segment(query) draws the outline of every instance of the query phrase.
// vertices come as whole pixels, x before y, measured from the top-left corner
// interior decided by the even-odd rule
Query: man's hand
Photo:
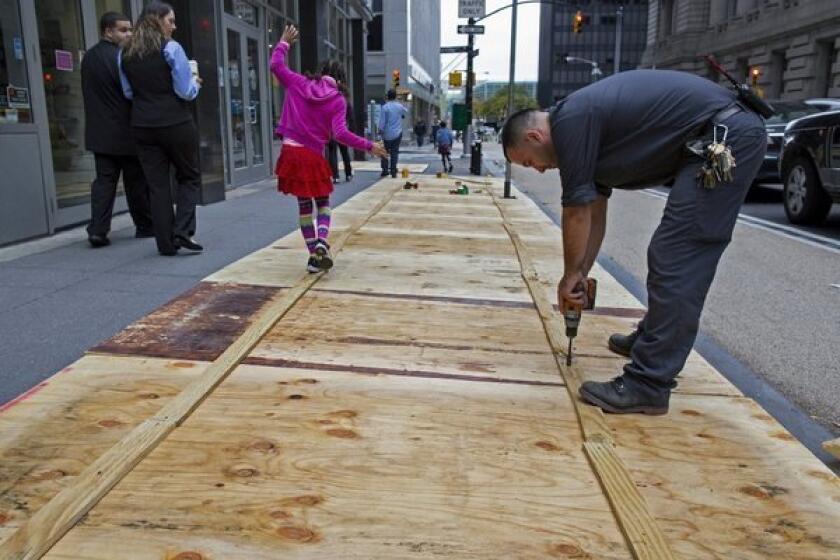
[[[299,32],[294,25],[287,25],[281,37],[281,41],[286,41],[291,47],[299,36]]]
[[[557,288],[558,296],[558,304],[562,310],[564,307],[564,301],[583,307],[586,305],[586,293],[585,284],[586,280],[581,272],[577,271],[576,272],[565,274],[560,281]]]
[[[373,144],[373,145],[370,151],[374,155],[381,158],[384,158],[388,156],[388,153],[384,146],[382,142],[377,142]]]

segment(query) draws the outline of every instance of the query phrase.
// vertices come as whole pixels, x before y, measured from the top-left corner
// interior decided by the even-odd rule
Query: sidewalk
[[[307,275],[297,267],[303,248],[296,231],[211,274],[194,288],[92,349],[29,396],[0,413],[0,555],[24,549],[49,549],[50,560],[76,560],[81,550],[89,560],[168,558],[276,559],[357,558],[369,559],[633,558],[834,558],[840,551],[840,487],[834,474],[694,352],[666,416],[604,415],[578,401],[575,388],[581,377],[603,380],[615,375],[623,362],[604,347],[606,334],[628,328],[643,312],[642,305],[600,266],[592,271],[599,281],[599,308],[584,317],[572,368],[564,367],[562,321],[550,305],[561,268],[556,255],[561,233],[527,196],[501,200],[499,179],[470,178],[470,196],[447,194],[455,180],[419,176],[420,189],[403,190],[404,179],[384,179],[335,211],[336,267],[326,275]]]
[[[87,244],[84,226],[54,236],[0,249],[0,331],[4,338],[0,353],[0,405],[22,393],[82,355],[85,351],[194,285],[205,276],[297,229],[297,207],[293,198],[278,195],[272,179],[228,191],[227,201],[198,208],[198,231],[196,237],[206,248],[201,255],[180,254],[171,258],[158,256],[153,239],[133,239],[134,229],[127,215],[115,216],[111,246],[94,250]],[[351,183],[338,183],[333,199],[335,205],[340,204],[368,187],[379,178],[376,173],[359,172]]]

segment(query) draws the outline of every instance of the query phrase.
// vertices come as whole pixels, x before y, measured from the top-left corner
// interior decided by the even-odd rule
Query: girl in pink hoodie
[[[332,170],[323,155],[325,146],[332,137],[339,143],[384,157],[387,153],[381,144],[376,144],[349,131],[346,124],[345,76],[341,65],[336,62],[325,63],[320,75],[309,77],[294,72],[286,64],[286,54],[299,35],[295,26],[287,26],[271,57],[271,70],[286,91],[282,114],[276,131],[284,140],[276,168],[279,192],[296,196],[299,204],[300,228],[310,254],[306,269],[312,273],[329,270],[333,264],[327,240],[330,226],[330,195],[333,189]],[[317,207],[317,228],[312,215]]]

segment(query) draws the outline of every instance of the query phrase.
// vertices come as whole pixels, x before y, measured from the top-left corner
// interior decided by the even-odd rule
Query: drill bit
[[[572,360],[572,342],[573,340],[570,336],[569,340],[568,349],[566,359],[566,364],[567,366],[571,366]]]

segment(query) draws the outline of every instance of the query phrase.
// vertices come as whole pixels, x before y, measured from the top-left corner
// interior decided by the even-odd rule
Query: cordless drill
[[[572,362],[572,343],[577,334],[583,310],[590,310],[594,309],[597,290],[597,281],[593,278],[586,278],[585,283],[579,283],[575,291],[577,293],[585,291],[585,304],[581,305],[575,304],[567,301],[558,293],[559,298],[566,328],[566,335],[569,340],[569,343],[566,360],[566,365],[570,366]]]

